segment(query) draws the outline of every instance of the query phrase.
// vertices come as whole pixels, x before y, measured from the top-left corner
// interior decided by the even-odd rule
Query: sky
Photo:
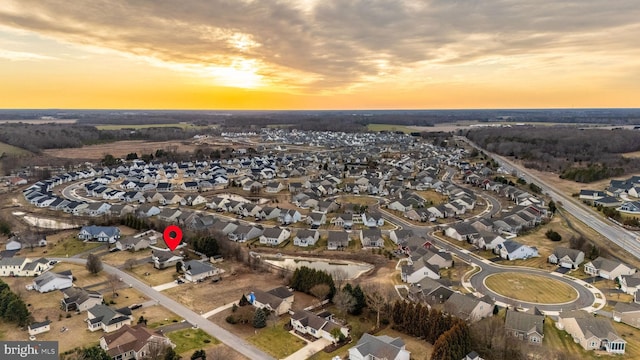
[[[398,0],[144,0],[130,1],[108,0],[75,1],[61,0],[0,0],[0,108],[213,109],[430,109],[640,107],[640,3],[636,0],[430,0],[420,1]]]

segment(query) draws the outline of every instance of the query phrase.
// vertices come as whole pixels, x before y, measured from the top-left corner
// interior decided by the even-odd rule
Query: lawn
[[[255,335],[248,337],[247,341],[253,344],[278,359],[284,358],[292,354],[306,345],[306,343],[297,337],[291,334],[283,328],[286,321],[282,320],[277,324],[272,326],[268,326],[262,329],[257,329]]]
[[[349,204],[365,205],[370,206],[375,205],[378,201],[377,199],[369,196],[344,195],[336,198],[336,202],[340,203],[341,204]]]
[[[104,243],[90,242],[84,242],[79,240],[74,237],[69,237],[59,241],[59,242],[54,244],[52,249],[48,249],[46,254],[42,254],[48,257],[70,257],[86,251],[92,250],[104,245]]]
[[[577,292],[570,286],[559,281],[538,275],[515,273],[499,273],[485,278],[485,283],[488,288],[498,293],[513,299],[524,301],[547,304],[562,303],[572,301],[577,298]]]
[[[186,356],[189,351],[207,348],[220,343],[219,341],[206,333],[201,329],[185,329],[168,333],[167,335],[176,346],[175,351],[179,354]]]
[[[417,130],[405,126],[390,124],[368,124],[367,128],[368,128],[369,131],[377,132],[375,131],[401,131],[405,133],[407,133],[416,132]]]
[[[4,154],[19,155],[27,154],[30,152],[26,150],[12,145],[1,142],[0,143],[0,157]]]

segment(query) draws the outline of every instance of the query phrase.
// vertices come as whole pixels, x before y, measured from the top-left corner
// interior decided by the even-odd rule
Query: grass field
[[[549,304],[569,302],[577,299],[577,292],[571,287],[559,281],[541,276],[531,274],[509,273],[499,273],[486,278],[485,283],[488,288],[498,293],[513,299],[537,303]]]
[[[367,125],[369,131],[401,131],[405,133],[409,133],[418,131],[409,127],[399,125],[387,124],[368,124],[368,127]]]
[[[184,129],[193,129],[199,127],[189,123],[170,123],[164,124],[138,124],[134,125],[120,124],[116,124],[100,125],[94,126],[99,130],[110,130],[131,129],[157,128],[160,127],[174,127]]]
[[[0,142],[0,156],[1,156],[6,153],[6,154],[17,155],[22,155],[27,154],[30,152],[26,150],[15,146]]]
[[[177,354],[188,355],[184,353],[194,350],[204,349],[220,343],[219,341],[206,333],[201,329],[185,329],[168,333],[167,335],[176,346],[175,350]]]
[[[257,330],[256,335],[248,337],[247,341],[253,344],[278,359],[284,358],[292,354],[306,345],[304,341],[292,335],[283,328],[284,322],[281,321],[274,326],[270,325],[262,329]]]

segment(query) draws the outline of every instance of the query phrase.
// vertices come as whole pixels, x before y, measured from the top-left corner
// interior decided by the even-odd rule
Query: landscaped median
[[[558,304],[572,302],[578,298],[578,294],[576,290],[570,286],[560,281],[548,277],[532,274],[505,272],[488,276],[484,280],[485,286],[492,291],[503,296],[516,300],[541,304]]]

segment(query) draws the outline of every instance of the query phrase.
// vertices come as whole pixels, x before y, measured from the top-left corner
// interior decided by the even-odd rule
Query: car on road
[[[184,282],[184,280],[183,280],[179,278],[174,281],[178,284],[183,284]]]

